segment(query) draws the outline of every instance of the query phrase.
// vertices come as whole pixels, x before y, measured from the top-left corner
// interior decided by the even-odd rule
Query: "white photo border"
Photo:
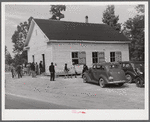
[[[142,1],[144,2],[134,1],[128,2],[124,1],[114,2],[116,1],[108,2],[104,2],[1,2],[1,8],[2,12],[1,17],[1,24],[2,28],[1,32],[2,38],[2,46],[1,50],[2,54],[1,62],[2,70],[2,90],[1,94],[2,98],[2,120],[148,120],[149,118],[149,97],[149,69],[149,62],[148,64],[149,58],[149,53],[148,29],[149,26],[147,26],[148,24],[148,2]],[[39,5],[39,3],[41,4],[40,5],[54,4],[77,5],[100,5],[98,4],[106,5],[110,4],[117,5],[125,5],[144,4],[145,6],[145,81],[147,81],[145,84],[145,109],[133,110],[135,109],[126,109],[106,110],[96,110],[94,109],[86,110],[82,109],[87,113],[85,114],[78,114],[72,113],[72,110],[65,110],[67,109],[61,110],[47,110],[41,109],[27,110],[5,109],[4,104],[5,106],[5,6],[9,4],[10,5]],[[81,111],[81,109],[77,110],[75,111]]]

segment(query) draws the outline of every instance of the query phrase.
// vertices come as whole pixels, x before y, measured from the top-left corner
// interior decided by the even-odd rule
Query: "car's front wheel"
[[[82,77],[83,77],[83,82],[86,83],[87,83],[87,78],[84,74]]]
[[[128,82],[128,83],[132,83],[132,76],[130,74],[126,74],[126,78]]]
[[[99,79],[99,84],[101,88],[104,88],[106,86],[105,82],[106,81],[102,78]]]
[[[138,77],[137,79],[136,77],[136,86],[139,87],[143,87],[144,85],[143,84],[143,80],[142,79]]]

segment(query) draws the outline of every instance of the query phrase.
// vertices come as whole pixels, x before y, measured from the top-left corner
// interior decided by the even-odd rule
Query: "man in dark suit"
[[[50,75],[50,81],[54,81],[55,77],[55,69],[53,63],[53,61],[49,67]]]

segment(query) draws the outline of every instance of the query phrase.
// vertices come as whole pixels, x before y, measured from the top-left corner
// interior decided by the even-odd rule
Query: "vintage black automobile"
[[[89,82],[98,83],[100,86],[101,87],[103,88],[104,87],[108,84],[116,84],[120,86],[122,86],[126,81],[125,73],[124,72],[121,68],[120,64],[118,63],[100,63],[98,64],[94,64],[92,68],[90,68],[85,72],[83,74],[83,82]]]
[[[121,65],[121,66],[125,73],[127,81],[130,83],[135,82],[138,87],[143,87],[144,85],[144,62],[136,61],[123,61],[118,63],[122,64]]]

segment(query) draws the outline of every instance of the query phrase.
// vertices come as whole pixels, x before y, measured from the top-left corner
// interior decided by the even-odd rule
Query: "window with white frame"
[[[122,61],[122,56],[120,51],[116,51],[118,52],[110,52],[110,62],[115,62]]]
[[[78,58],[78,52],[72,52],[72,61],[74,64],[78,64],[79,63]]]
[[[86,64],[86,54],[83,50],[83,52],[72,52],[72,64]]]
[[[92,59],[93,63],[98,63],[98,52],[92,52]]]
[[[115,52],[110,52],[110,62],[115,62]]]
[[[105,56],[104,52],[92,52],[92,62],[95,63],[100,63],[105,61]]]

